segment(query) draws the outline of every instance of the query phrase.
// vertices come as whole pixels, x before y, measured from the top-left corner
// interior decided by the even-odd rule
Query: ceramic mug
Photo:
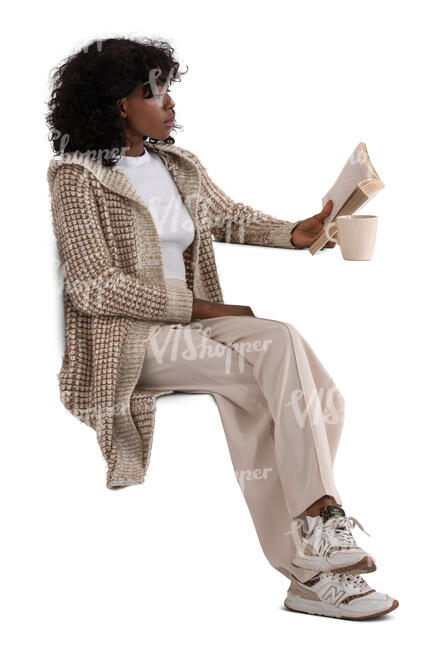
[[[374,215],[368,215],[355,214],[351,215],[341,215],[329,224],[324,227],[329,240],[338,242],[340,246],[343,259],[348,260],[368,260],[372,259],[375,246],[377,229],[378,217]],[[338,234],[336,239],[330,235],[330,231],[336,226]]]

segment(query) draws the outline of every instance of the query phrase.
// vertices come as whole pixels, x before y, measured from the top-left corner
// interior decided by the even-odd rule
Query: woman
[[[48,171],[54,229],[63,270],[66,347],[59,378],[60,398],[69,411],[94,429],[107,465],[107,487],[114,490],[143,482],[149,464],[157,396],[177,391],[212,394],[218,406],[236,475],[254,522],[262,548],[271,565],[292,581],[284,605],[294,611],[358,620],[378,616],[396,609],[399,602],[370,588],[360,574],[375,571],[375,562],[356,542],[351,531],[357,520],[346,516],[333,476],[333,463],[343,424],[344,398],[306,340],[288,322],[256,317],[250,307],[224,303],[216,266],[211,235],[218,241],[290,248],[306,248],[316,239],[333,207],[330,201],[319,215],[294,222],[280,220],[232,200],[212,180],[195,154],[176,146],[169,132],[176,127],[174,103],[169,93],[170,82],[180,80],[179,66],[168,43],[119,38],[96,41],[69,58],[55,71],[47,121],[51,129],[53,149],[61,157],[51,160]]]

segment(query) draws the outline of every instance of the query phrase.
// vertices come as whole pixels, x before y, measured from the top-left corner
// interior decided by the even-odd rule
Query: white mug
[[[325,226],[325,231],[327,236],[330,241],[338,242],[340,246],[343,259],[348,260],[368,260],[372,259],[375,246],[378,218],[376,215],[368,215],[355,214],[351,215],[341,215],[336,217],[336,219]],[[338,234],[336,239],[330,235],[330,231],[336,226]]]

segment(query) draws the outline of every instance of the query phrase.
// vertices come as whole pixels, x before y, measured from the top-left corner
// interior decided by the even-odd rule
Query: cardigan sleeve
[[[193,303],[193,292],[187,288],[150,283],[115,266],[102,229],[97,202],[88,175],[84,175],[81,170],[73,166],[64,165],[58,171],[51,188],[51,198],[53,227],[58,247],[64,281],[65,291],[69,293],[73,304],[80,311],[90,315],[103,316],[125,316],[139,319],[187,323],[191,322]]]
[[[282,220],[254,209],[246,204],[234,201],[220,188],[213,182],[206,170],[196,155],[191,152],[200,172],[202,183],[202,191],[205,197],[206,208],[209,220],[210,229],[216,241],[224,242],[296,249],[291,240],[292,231],[302,220],[292,221]]]

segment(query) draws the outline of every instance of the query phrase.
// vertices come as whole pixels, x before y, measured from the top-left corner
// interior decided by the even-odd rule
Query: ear
[[[126,115],[122,113],[125,113],[125,109],[122,98],[121,100],[117,100],[117,104],[120,111],[121,117],[126,117]]]

